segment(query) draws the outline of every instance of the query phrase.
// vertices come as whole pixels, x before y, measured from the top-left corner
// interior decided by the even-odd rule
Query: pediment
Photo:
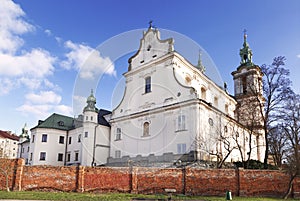
[[[160,37],[160,32],[156,29],[150,28],[145,32],[144,31],[143,36],[140,42],[140,46],[138,50],[135,55],[134,55],[128,60],[129,64],[128,72],[129,71],[136,68],[137,68],[142,65],[149,62],[154,60],[169,53],[170,52],[174,51],[174,40],[171,38],[165,40],[161,40]]]

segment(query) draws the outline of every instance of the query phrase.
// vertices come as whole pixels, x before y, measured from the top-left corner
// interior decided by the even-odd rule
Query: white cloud
[[[55,39],[59,44],[62,43],[63,39],[59,37],[55,37]]]
[[[47,29],[44,31],[47,35],[48,36],[52,36],[52,34],[51,30]]]
[[[23,39],[18,36],[22,34],[33,31],[34,27],[30,24],[26,22],[23,18],[25,14],[19,5],[15,4],[13,1],[9,0],[1,0],[0,3],[0,52],[9,53],[13,53],[21,46],[22,46],[24,42]]]
[[[28,116],[32,116],[33,115],[39,119],[43,119],[47,117],[50,113],[49,112],[52,107],[51,105],[37,105],[25,104],[15,109],[18,111],[19,111]]]
[[[300,54],[298,54],[297,57],[300,58]]]
[[[38,94],[30,93],[26,95],[25,96],[26,100],[29,102],[36,104],[59,104],[62,98],[54,92],[52,91],[42,91]]]
[[[1,78],[0,76],[0,95],[4,95],[9,93],[12,89],[16,87],[16,82],[13,81],[13,80],[6,78]]]
[[[74,113],[77,114],[81,114],[83,109],[86,105],[86,103],[87,97],[80,96],[76,95],[74,95],[73,98],[73,105]]]
[[[0,3],[0,95],[8,94],[12,90],[19,87],[29,88],[31,90],[40,88],[41,86],[48,87],[45,85],[50,83],[45,83],[46,76],[53,74],[55,69],[54,65],[57,59],[44,49],[38,48],[34,48],[28,51],[23,50],[22,46],[25,42],[21,36],[23,34],[31,32],[36,28],[25,20],[25,14],[19,5],[10,0],[1,0]],[[45,33],[51,34],[51,30],[46,30]]]
[[[24,104],[16,109],[18,111],[22,112],[23,114],[28,116],[33,115],[38,118],[41,119],[48,117],[51,113],[59,113],[65,115],[72,116],[73,113],[73,109],[69,106],[60,103],[62,99],[61,96],[57,94],[53,91],[40,91],[40,92],[36,94],[34,93],[30,93],[25,95],[26,100],[25,104]]]
[[[42,49],[34,49],[30,52],[26,52],[22,55],[17,56],[8,54],[1,54],[0,52],[0,75],[9,76],[15,76],[28,75],[32,77],[43,77],[47,75],[52,74],[55,68],[54,66],[54,62],[56,61],[55,57],[51,56],[50,53]]]
[[[58,113],[69,116],[73,116],[73,109],[71,107],[64,105],[58,105],[54,107],[54,111],[58,111],[56,112]]]
[[[111,75],[115,75],[116,73],[115,71],[113,62],[111,61],[109,57],[102,57],[99,51],[86,45],[73,43],[72,41],[69,41],[65,42],[65,47],[70,50],[66,55],[66,60],[62,62],[62,66],[66,69],[72,69],[79,70],[80,74],[79,74],[81,78],[87,79],[91,79],[96,77],[103,73]]]

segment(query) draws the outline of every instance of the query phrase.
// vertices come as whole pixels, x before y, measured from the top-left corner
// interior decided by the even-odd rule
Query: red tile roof
[[[13,134],[10,134],[10,133],[6,131],[1,131],[0,129],[0,137],[5,138],[7,138],[13,140],[19,141],[19,137]]]

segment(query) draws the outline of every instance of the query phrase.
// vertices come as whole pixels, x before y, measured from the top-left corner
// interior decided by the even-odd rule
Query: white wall
[[[4,138],[0,137],[0,147],[3,153],[2,154],[4,155],[0,156],[1,157],[3,157],[11,159],[19,157],[18,156],[18,141],[7,138]]]
[[[63,166],[64,164],[64,160],[62,161],[58,161],[58,153],[62,153],[63,155],[63,160],[65,156],[66,136],[66,131],[55,129],[41,128],[37,128],[31,131],[31,136],[30,153],[32,153],[32,161],[28,160],[31,165],[46,165]],[[46,152],[46,156],[45,160],[40,160],[40,153],[42,152]],[[43,134],[47,134],[47,142],[42,142],[42,136]],[[62,144],[59,143],[59,138],[60,136],[64,136],[64,143]],[[34,137],[34,142],[32,141],[33,139]]]

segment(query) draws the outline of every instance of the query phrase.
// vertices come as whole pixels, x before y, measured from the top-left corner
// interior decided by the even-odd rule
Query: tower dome
[[[89,111],[93,111],[98,112],[98,109],[95,107],[96,103],[96,99],[93,94],[93,90],[91,90],[91,94],[90,95],[87,99],[86,104],[87,102],[87,106],[84,108],[84,112]]]

